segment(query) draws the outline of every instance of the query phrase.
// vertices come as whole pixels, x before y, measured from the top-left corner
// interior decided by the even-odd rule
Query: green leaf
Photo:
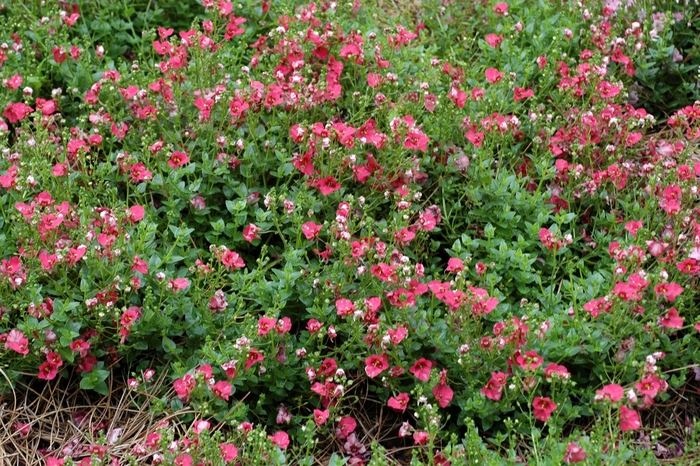
[[[329,460],[328,465],[329,466],[342,466],[346,464],[348,460],[348,458],[344,458],[340,457],[335,453],[334,453]]]
[[[181,352],[181,348],[177,348],[177,346],[174,341],[166,336],[162,336],[162,346],[164,351],[169,354],[177,354]]]

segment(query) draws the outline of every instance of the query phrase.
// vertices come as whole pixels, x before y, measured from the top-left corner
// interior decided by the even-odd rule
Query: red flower
[[[391,397],[388,401],[388,406],[397,411],[402,412],[406,410],[408,403],[410,399],[408,393],[402,393],[395,397]]]
[[[549,419],[552,413],[557,407],[557,405],[551,401],[550,397],[536,397],[533,401],[533,407],[534,415],[539,421],[545,422]]]

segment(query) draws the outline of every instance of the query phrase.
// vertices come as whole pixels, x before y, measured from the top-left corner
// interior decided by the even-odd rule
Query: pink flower
[[[31,430],[31,424],[23,423],[16,423],[12,425],[13,429],[21,435],[26,437],[30,432]]]
[[[245,267],[245,264],[239,254],[233,251],[227,250],[221,258],[222,263],[228,268],[236,269]]]
[[[627,135],[625,142],[626,147],[630,147],[638,143],[642,138],[642,133],[638,132],[634,132]]]
[[[183,152],[175,151],[171,156],[168,162],[167,161],[168,165],[175,169],[186,164],[190,161],[189,157]]]
[[[228,306],[228,302],[227,302],[225,294],[222,289],[218,289],[214,294],[210,300],[208,308],[212,311],[217,312],[221,312],[225,310]]]
[[[6,108],[3,113],[3,115],[10,123],[14,124],[18,122],[23,119],[33,111],[33,109],[22,102],[16,103],[10,103]]]
[[[464,270],[464,265],[461,259],[457,258],[450,258],[448,261],[448,266],[446,269],[447,272],[459,272]]]
[[[380,374],[389,367],[387,355],[372,355],[366,359],[365,371],[370,378],[374,378]]]
[[[58,372],[58,367],[50,362],[46,361],[40,365],[39,370],[38,378],[44,380],[53,380],[57,376]]]
[[[9,332],[5,344],[5,348],[16,352],[23,355],[27,355],[29,352],[28,344],[28,340],[21,331],[14,329]]]
[[[501,72],[494,68],[489,68],[485,70],[485,76],[488,81],[493,84],[494,83],[498,83],[505,75],[505,73]]]
[[[620,87],[613,85],[605,80],[598,85],[596,89],[598,93],[602,98],[606,99],[611,98],[619,94],[621,89]]]
[[[340,298],[335,303],[337,310],[337,315],[345,317],[353,313],[356,309],[354,303],[350,300],[346,298]]]
[[[564,458],[564,462],[567,464],[576,463],[580,462],[585,461],[587,456],[586,453],[577,443],[572,442],[567,445],[566,452]]]
[[[307,239],[308,240],[313,240],[317,238],[320,232],[324,225],[319,225],[314,223],[313,221],[309,221],[302,225],[302,232]]]
[[[356,429],[357,423],[354,418],[350,417],[343,417],[339,422],[335,432],[337,437],[341,440],[345,439]]]
[[[193,433],[197,435],[198,435],[205,431],[209,430],[210,426],[209,422],[205,420],[198,420],[193,422]]]
[[[268,317],[261,317],[258,322],[258,330],[257,332],[259,336],[265,336],[274,328],[276,323],[276,319]]]
[[[423,152],[427,152],[427,143],[429,142],[429,138],[426,135],[419,131],[413,130],[408,133],[404,142],[404,147],[407,149],[418,149]]]
[[[596,391],[596,395],[593,401],[598,401],[602,400],[607,399],[614,403],[621,400],[624,395],[624,388],[617,384],[608,384],[601,389]]]
[[[543,358],[538,355],[536,351],[526,351],[524,355],[522,354],[518,354],[515,359],[516,362],[519,366],[527,371],[534,371],[538,367],[544,362]]]
[[[328,419],[329,415],[329,411],[327,409],[325,410],[314,409],[314,419],[315,423],[319,426],[325,424]]]
[[[514,99],[515,101],[519,101],[524,99],[529,98],[534,96],[534,91],[530,89],[526,89],[518,87],[514,87]]]
[[[657,378],[659,377],[655,375],[651,377],[646,377],[642,379],[639,383],[635,384],[635,387],[639,393],[643,395],[652,399],[657,395],[659,390],[661,387],[661,381]]]
[[[492,400],[497,401],[501,399],[502,390],[506,383],[507,375],[501,372],[492,372],[492,377],[484,388],[480,392]]]
[[[228,401],[232,390],[232,387],[230,383],[226,381],[217,381],[212,388],[212,393],[219,399],[223,400]]]
[[[335,177],[331,176],[327,176],[327,177],[317,180],[314,185],[319,189],[324,196],[326,196],[333,192],[338,190],[342,187],[337,181]]]
[[[636,237],[637,232],[643,225],[642,221],[630,221],[626,223],[624,228],[634,237]]]
[[[507,15],[508,11],[508,5],[505,3],[497,3],[493,8],[493,10],[496,14],[504,16]]]
[[[413,434],[413,438],[415,443],[419,445],[423,445],[428,442],[429,438],[429,434],[427,432],[423,431],[418,431]]]
[[[454,393],[450,387],[444,383],[439,383],[432,391],[439,405],[444,408],[449,404],[453,397]]]
[[[679,316],[676,308],[673,308],[668,311],[666,315],[660,319],[660,325],[664,327],[671,328],[682,328],[684,323],[683,318]]]
[[[387,332],[390,338],[391,343],[398,345],[407,336],[408,332],[406,328],[400,325],[396,330],[392,329],[388,329]]]
[[[254,348],[251,348],[248,353],[248,354],[244,368],[247,370],[257,363],[264,359],[264,355]]]
[[[268,437],[271,441],[273,445],[279,446],[282,450],[286,449],[289,445],[290,441],[289,436],[286,432],[282,431],[278,431],[273,435]]]
[[[545,423],[550,417],[552,413],[557,407],[557,405],[551,401],[550,397],[535,397],[533,401],[533,410],[535,418]]]
[[[491,33],[485,36],[485,39],[488,44],[493,48],[495,48],[499,46],[504,39],[504,36],[501,34],[499,35]]]
[[[628,408],[624,406],[620,406],[620,427],[623,432],[630,430],[636,430],[641,427],[641,423],[639,413],[633,409]]]
[[[256,239],[258,239],[261,237],[257,234],[260,230],[261,232],[261,228],[252,223],[244,228],[243,233],[243,237],[245,241],[250,242]]]
[[[432,366],[432,362],[424,358],[420,358],[419,360],[415,361],[414,365],[408,371],[418,379],[424,382],[426,382],[430,379],[430,375]]]
[[[381,84],[382,80],[381,76],[377,73],[372,72],[368,74],[367,79],[368,85],[373,88],[377,87]]]
[[[175,278],[177,279],[172,279],[168,282],[175,293],[176,293],[188,287],[189,285],[189,280],[185,278]]]
[[[69,346],[72,351],[79,353],[82,358],[86,357],[88,353],[90,347],[90,343],[89,343],[82,339],[77,339],[71,342]]]
[[[179,398],[184,401],[187,402],[192,391],[196,385],[196,380],[192,374],[185,374],[182,378],[174,380],[173,387]]]
[[[238,449],[232,444],[222,443],[219,445],[222,458],[225,462],[231,462],[237,458],[238,454]]]
[[[658,297],[662,296],[666,298],[669,302],[673,302],[677,296],[683,292],[683,288],[678,284],[673,282],[671,283],[661,283],[657,285],[654,289]]]
[[[395,397],[391,397],[388,401],[388,406],[397,411],[401,412],[405,411],[410,400],[408,393],[402,393]]]
[[[135,205],[130,208],[126,212],[128,220],[133,223],[139,221],[143,219],[145,211],[143,206],[139,205]]]
[[[434,111],[437,104],[437,97],[433,94],[432,93],[424,95],[423,99],[425,108],[430,112]]]
[[[130,175],[132,182],[136,183],[138,182],[150,180],[152,179],[152,172],[149,171],[142,162],[140,162],[135,164],[130,167]]]
[[[550,363],[545,369],[545,375],[547,379],[551,379],[551,378],[555,377],[566,380],[570,377],[570,373],[568,371],[565,366],[554,364],[556,363]]]
[[[456,87],[452,86],[448,95],[448,96],[458,108],[463,108],[467,99],[467,93],[461,90]]]

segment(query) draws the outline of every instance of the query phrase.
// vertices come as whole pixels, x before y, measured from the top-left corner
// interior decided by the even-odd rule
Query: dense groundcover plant
[[[3,4],[0,38],[0,213],[0,360],[6,369],[5,393],[27,378],[50,384],[79,373],[80,387],[105,396],[112,378],[126,373],[133,399],[151,397],[153,413],[183,412],[176,430],[167,421],[118,459],[114,435],[64,451],[45,445],[45,464],[316,464],[387,464],[386,449],[411,446],[411,464],[631,464],[693,455],[696,421],[689,413],[684,437],[662,447],[645,414],[698,380],[700,237],[698,202],[700,103],[680,100],[662,132],[657,132],[653,101],[629,90],[650,85],[650,73],[634,78],[655,56],[662,18],[640,2],[460,2],[425,0],[421,12],[389,27],[379,26],[383,9],[359,2],[233,2],[208,0],[183,7],[191,24],[164,6],[134,3],[133,11],[104,3]],[[151,384],[155,373],[166,374],[165,392]],[[683,69],[683,78],[697,79],[697,70]]]

